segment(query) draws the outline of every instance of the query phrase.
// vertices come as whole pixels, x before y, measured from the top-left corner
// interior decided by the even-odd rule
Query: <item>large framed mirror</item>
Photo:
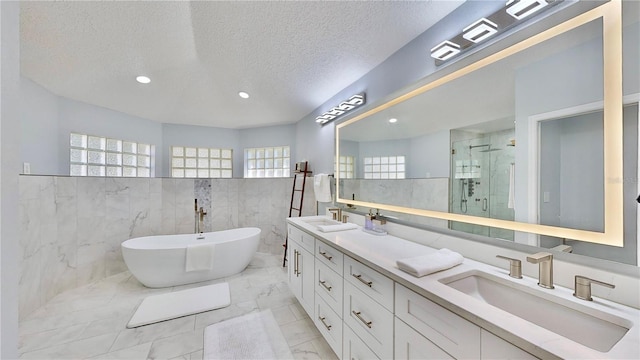
[[[638,15],[627,16],[623,22],[621,1],[611,1],[421,86],[336,125],[337,202],[365,210],[377,208],[411,222],[440,226],[536,246],[547,239],[566,239],[617,247],[624,246],[624,203],[639,187],[625,186],[623,164],[634,164],[636,180],[638,164],[638,103],[640,90],[638,70]],[[636,48],[624,53],[625,66],[623,75],[623,37],[625,43]],[[623,140],[623,125],[626,133],[635,131],[635,136]]]

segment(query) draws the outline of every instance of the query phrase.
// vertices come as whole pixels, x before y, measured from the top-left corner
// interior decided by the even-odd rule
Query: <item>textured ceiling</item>
[[[288,2],[265,1],[255,2],[170,2],[61,1],[21,3],[21,73],[58,95],[165,123],[201,125],[231,128],[242,128],[291,123],[298,121],[340,91],[364,75],[396,51],[460,5],[463,1],[442,0],[413,2],[347,1],[325,2],[312,1]],[[133,80],[142,74],[149,76],[153,81],[145,86]],[[252,95],[248,100],[242,99],[236,94],[242,90]],[[425,58],[415,61],[429,61],[425,48]]]

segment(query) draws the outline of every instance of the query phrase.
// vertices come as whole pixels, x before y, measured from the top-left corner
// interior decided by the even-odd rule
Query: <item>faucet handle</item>
[[[510,262],[510,269],[509,276],[514,278],[521,279],[522,277],[522,272],[521,261],[518,259],[511,258],[504,256],[500,255],[496,255],[496,258],[507,260]]]
[[[574,291],[573,296],[583,300],[589,301],[593,301],[591,294],[591,285],[592,283],[607,287],[612,289],[615,288],[615,285],[592,279],[580,275],[576,275],[574,282]]]

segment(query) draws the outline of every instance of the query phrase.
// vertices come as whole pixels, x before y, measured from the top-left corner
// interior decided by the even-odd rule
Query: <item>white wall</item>
[[[18,270],[18,243],[19,239],[18,228],[18,175],[20,171],[19,161],[20,157],[20,133],[19,96],[20,90],[19,67],[19,2],[1,1],[0,6],[0,122],[0,264],[0,359],[14,359],[18,357],[17,347],[18,343]]]
[[[31,172],[43,174],[58,174],[60,161],[58,129],[58,97],[32,81],[21,77],[21,129],[22,133],[20,142],[22,162],[30,162]],[[67,138],[66,144],[68,153],[69,138]]]

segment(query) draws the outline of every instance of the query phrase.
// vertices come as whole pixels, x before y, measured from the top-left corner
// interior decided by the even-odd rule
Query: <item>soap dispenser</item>
[[[372,209],[370,209],[369,214],[365,215],[365,224],[364,228],[367,230],[373,230],[373,224],[372,219],[373,221],[374,216],[372,212]]]

